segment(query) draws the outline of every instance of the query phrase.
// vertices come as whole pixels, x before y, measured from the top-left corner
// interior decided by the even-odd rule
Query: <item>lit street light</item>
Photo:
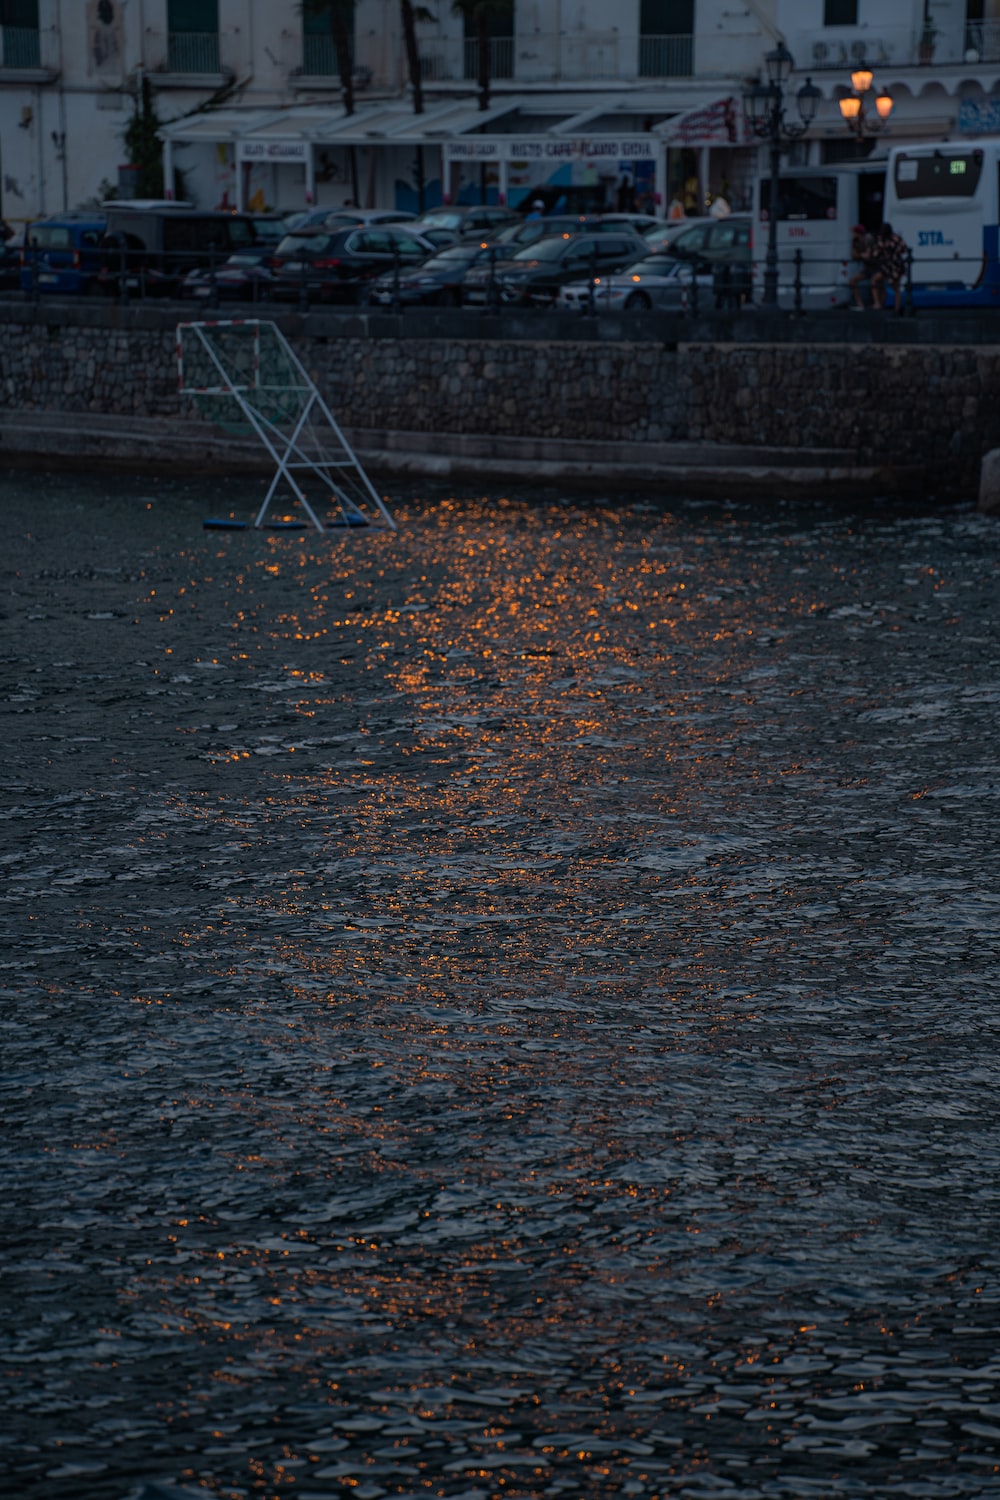
[[[891,97],[885,90],[880,91],[874,101],[875,115],[871,114],[867,107],[873,84],[873,75],[869,69],[862,67],[851,74],[852,93],[839,100],[839,107],[846,125],[860,139],[867,135],[876,133],[883,129],[895,105]]]
[[[799,121],[786,120],[784,89],[793,67],[793,59],[785,44],[781,43],[764,57],[769,83],[757,83],[747,91],[744,97],[745,110],[752,132],[770,145],[770,201],[768,213],[768,242],[765,263],[763,301],[765,305],[776,306],[778,301],[778,276],[777,231],[780,160],[783,145],[804,135],[812,123],[822,94],[809,78],[796,95]]]

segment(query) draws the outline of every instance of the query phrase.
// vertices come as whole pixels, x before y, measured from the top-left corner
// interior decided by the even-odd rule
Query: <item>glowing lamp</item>
[[[843,118],[846,122],[851,123],[857,119],[861,110],[861,100],[856,96],[849,96],[842,98],[839,102],[839,107]]]
[[[871,71],[863,67],[851,73],[851,78],[852,88],[860,95],[865,93],[871,88],[873,80],[873,75]]]
[[[880,119],[885,121],[889,118],[894,106],[894,101],[888,93],[882,92],[876,99],[876,110]]]

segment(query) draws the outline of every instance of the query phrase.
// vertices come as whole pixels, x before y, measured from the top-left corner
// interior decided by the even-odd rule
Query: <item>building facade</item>
[[[529,193],[583,207],[623,200],[662,212],[677,191],[695,212],[722,190],[740,207],[747,201],[760,147],[746,131],[741,93],[780,39],[796,58],[790,93],[810,76],[823,94],[815,125],[796,152],[817,162],[872,148],[848,136],[837,108],[855,66],[865,62],[896,101],[889,132],[876,143],[1000,132],[1000,0],[513,0],[509,14],[496,18],[488,48],[488,94],[481,89],[479,42],[447,0],[417,26],[423,111],[415,112],[398,0],[356,0],[344,68],[328,18],[306,14],[298,0],[0,0],[0,210],[12,222],[93,203],[130,184],[124,131],[146,92],[165,146],[164,192],[209,207],[264,206],[282,210],[350,201],[410,209],[444,200],[503,199],[515,205]]]

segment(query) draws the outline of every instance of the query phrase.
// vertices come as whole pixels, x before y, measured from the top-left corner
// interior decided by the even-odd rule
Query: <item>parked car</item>
[[[496,233],[502,226],[516,222],[517,216],[503,206],[480,205],[476,206],[458,206],[431,210],[418,217],[412,226],[419,230],[423,227],[451,230],[461,236],[468,234]]]
[[[651,227],[641,232],[642,236],[651,251],[658,251],[671,243],[693,226],[696,221],[686,218],[676,220],[658,221]]]
[[[712,295],[712,273],[705,260],[683,261],[664,252],[642,256],[616,273],[602,274],[592,284],[589,278],[569,283],[560,289],[558,304],[561,310],[590,311],[637,311],[655,308],[676,310],[691,303],[692,283],[697,276],[699,297],[704,296],[708,306]]]
[[[99,275],[102,264],[101,244],[106,224],[104,216],[91,213],[67,213],[35,221],[27,226],[20,255],[20,287],[26,292],[77,294],[92,294],[99,291]]]
[[[553,305],[562,285],[581,278],[591,271],[604,272],[618,268],[635,259],[645,249],[642,240],[633,230],[618,233],[566,234],[545,238],[521,250],[510,260],[496,266],[493,272],[489,266],[476,268],[469,272],[465,284],[465,302],[469,305],[481,305],[487,302],[491,273],[495,281],[495,294],[500,305]]]
[[[21,280],[20,249],[6,244],[0,244],[0,290],[13,290],[20,288]]]
[[[107,231],[102,242],[103,262],[99,278],[101,289],[109,293],[119,292],[124,279],[125,289],[152,295],[177,295],[186,274],[196,267],[223,263],[231,254],[248,249],[258,242],[253,215],[171,208],[148,209],[110,206],[107,211]]]
[[[463,242],[446,247],[417,267],[400,273],[397,288],[395,273],[385,273],[373,281],[370,300],[379,305],[391,305],[397,294],[403,304],[432,304],[448,306],[461,306],[463,283],[468,272],[474,265],[488,263],[491,253],[496,257],[496,248],[471,237]]]
[[[183,279],[180,290],[182,296],[191,296],[201,300],[210,300],[213,295],[213,277],[215,295],[221,299],[254,301],[271,300],[274,294],[274,276],[269,263],[277,247],[265,244],[250,247],[230,257],[216,268],[202,266],[192,269]]]
[[[361,209],[345,207],[328,211],[324,224],[326,228],[357,226],[363,225],[398,224],[415,221],[417,216],[410,212],[391,209]]]
[[[668,253],[680,259],[702,259],[711,264],[749,265],[752,255],[753,217],[749,214],[732,214],[719,220],[708,218],[693,221],[665,247]]]
[[[621,232],[623,216],[615,215],[606,216],[585,214],[560,214],[546,217],[524,219],[500,229],[496,236],[497,244],[504,247],[509,254],[541,239],[558,234],[565,234]]]
[[[291,300],[300,295],[304,281],[310,298],[356,303],[368,300],[369,285],[380,273],[393,269],[397,263],[407,269],[429,258],[437,248],[406,226],[381,225],[328,231],[294,232],[281,241],[270,261],[276,296]]]

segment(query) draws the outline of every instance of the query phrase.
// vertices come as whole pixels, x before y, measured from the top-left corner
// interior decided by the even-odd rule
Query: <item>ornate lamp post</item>
[[[785,87],[793,67],[793,59],[785,44],[781,43],[764,58],[769,83],[756,83],[744,96],[745,109],[750,127],[756,136],[770,143],[770,196],[767,249],[765,263],[763,301],[765,305],[776,306],[778,301],[778,276],[777,231],[780,160],[783,145],[804,135],[812,124],[821,95],[810,79],[796,93],[799,121],[786,119],[785,104]]]
[[[887,122],[894,106],[891,96],[884,90],[880,91],[874,101],[874,116],[869,112],[868,105],[873,86],[873,73],[863,66],[851,73],[852,93],[839,100],[840,111],[847,126],[859,139],[882,130]]]

